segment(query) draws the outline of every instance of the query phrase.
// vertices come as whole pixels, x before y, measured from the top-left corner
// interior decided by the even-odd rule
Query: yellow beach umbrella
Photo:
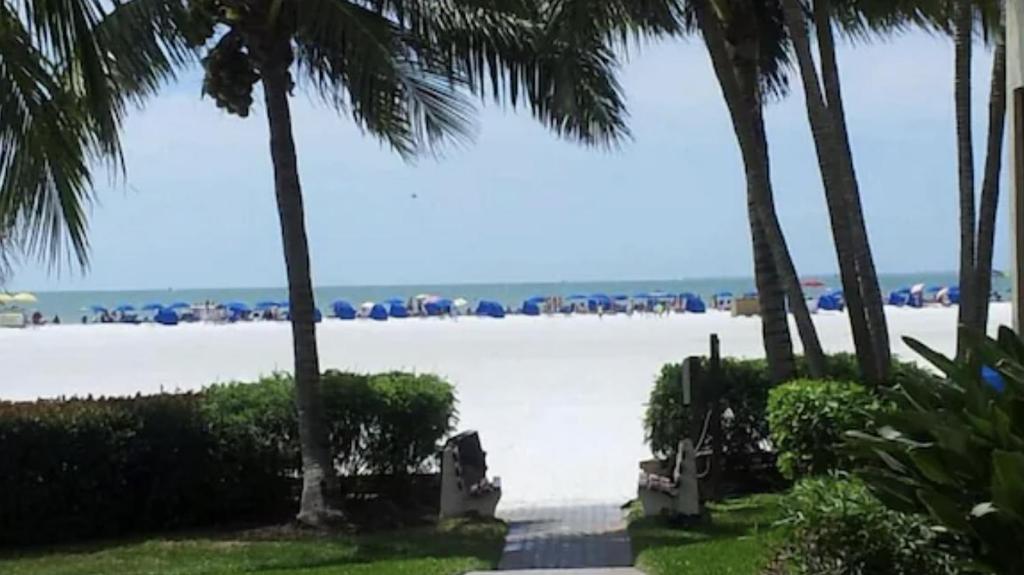
[[[38,301],[36,296],[34,294],[26,292],[23,292],[12,295],[10,302],[21,303],[35,303]]]

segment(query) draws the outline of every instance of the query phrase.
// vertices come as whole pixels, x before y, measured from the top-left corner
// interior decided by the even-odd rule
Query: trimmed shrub
[[[771,386],[766,363],[762,360],[742,360],[723,358],[722,363],[723,407],[731,410],[734,419],[723,423],[723,432],[726,436],[726,448],[742,453],[754,449],[761,440],[768,437],[768,430],[764,415],[768,394]],[[689,412],[684,408],[681,388],[682,364],[666,364],[663,368],[652,389],[645,416],[645,439],[649,444],[654,455],[667,458],[672,457],[679,441],[689,430]]]
[[[789,529],[787,543],[780,556],[781,572],[804,575],[957,575],[957,558],[947,552],[936,531],[932,529],[922,516],[900,513],[887,509],[859,480],[822,477],[802,480],[785,499],[783,506],[786,514],[782,522]]]
[[[851,462],[849,457],[841,455],[840,445],[846,432],[867,430],[882,410],[883,404],[876,396],[860,385],[847,382],[808,380],[797,380],[773,388],[769,394],[767,416],[772,442],[776,450],[778,468],[784,477],[791,479],[849,468]]]
[[[434,469],[441,440],[453,430],[456,419],[454,388],[436,376],[398,373],[367,375],[328,371],[321,378],[321,393],[331,449],[335,464],[343,474],[404,474]],[[297,417],[293,400],[293,382],[290,376],[278,374],[252,384],[238,383],[211,386],[204,391],[203,411],[215,426],[230,433],[251,436],[262,446],[278,453],[284,466],[297,474],[301,469],[301,461]]]
[[[0,542],[43,542],[243,520],[273,514],[288,502],[289,485],[276,467],[264,464],[270,458],[242,436],[227,437],[213,433],[200,412],[198,395],[184,394],[118,399],[50,401],[27,404],[4,404],[0,409]]]
[[[0,544],[53,542],[240,521],[283,519],[295,510],[295,479],[302,470],[291,377],[276,375],[252,384],[215,385],[196,393],[104,399],[79,399],[25,403],[0,403]],[[453,386],[433,376],[392,373],[371,376],[327,372],[322,381],[325,411],[338,470],[346,474],[402,475],[431,468],[441,440],[452,430],[455,414]]]

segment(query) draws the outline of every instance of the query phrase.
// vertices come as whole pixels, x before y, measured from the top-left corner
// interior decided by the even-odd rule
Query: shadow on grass
[[[0,572],[44,574],[102,572],[112,575],[123,573],[187,573],[218,574],[225,573],[300,572],[332,568],[343,574],[346,566],[382,564],[371,568],[374,573],[386,573],[403,568],[385,566],[420,560],[460,563],[483,568],[495,566],[500,558],[506,527],[501,521],[445,521],[439,525],[355,535],[289,530],[261,530],[255,539],[250,532],[180,533],[171,536],[34,549],[27,552],[9,552],[0,554]]]
[[[770,546],[778,531],[776,523],[780,515],[780,497],[776,495],[757,495],[709,505],[710,519],[699,523],[686,525],[661,517],[644,518],[640,510],[634,508],[629,528],[635,558],[653,573],[661,572],[659,566],[679,566],[696,562],[706,564],[709,556],[720,556],[731,563],[747,561],[756,563],[765,547]],[[714,572],[712,564],[703,566]],[[723,568],[721,573],[733,572]]]

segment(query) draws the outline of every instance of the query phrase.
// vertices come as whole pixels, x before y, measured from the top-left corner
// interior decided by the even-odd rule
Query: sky
[[[556,137],[524,112],[487,105],[478,110],[475,143],[446,148],[441,156],[408,163],[307,94],[298,91],[292,103],[314,278],[316,285],[374,285],[750,277],[752,267],[742,167],[728,115],[702,43],[673,40],[632,50],[620,76],[628,102],[633,138],[614,150],[592,149]],[[90,209],[91,266],[84,272],[24,262],[16,268],[7,288],[41,290],[93,290],[283,286],[285,279],[264,112],[260,99],[247,120],[227,115],[200,94],[200,74],[192,70],[129,118],[125,129],[126,181],[97,180],[98,201]],[[883,42],[842,46],[839,56],[855,162],[877,267],[883,273],[955,270],[958,248],[952,42],[946,38],[912,33]],[[766,111],[776,202],[798,271],[803,275],[834,273],[836,265],[825,202],[800,87],[794,74],[792,94]],[[975,61],[975,132],[979,183],[987,116],[990,55],[978,48]],[[1004,189],[995,256],[995,267],[1004,267],[1009,258]]]

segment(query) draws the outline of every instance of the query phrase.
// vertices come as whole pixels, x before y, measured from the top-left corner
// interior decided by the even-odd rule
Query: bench
[[[697,516],[701,514],[696,462],[696,454],[692,441],[685,439],[679,443],[674,464],[670,465],[666,462],[654,460],[640,462],[641,471],[638,484],[638,496],[642,504],[645,516],[671,515],[676,516]]]
[[[478,433],[474,431],[466,431],[450,438],[447,442],[442,453],[441,472],[441,497],[440,514],[442,518],[468,516],[493,517],[501,495],[500,478],[487,479],[486,453],[482,449]]]

